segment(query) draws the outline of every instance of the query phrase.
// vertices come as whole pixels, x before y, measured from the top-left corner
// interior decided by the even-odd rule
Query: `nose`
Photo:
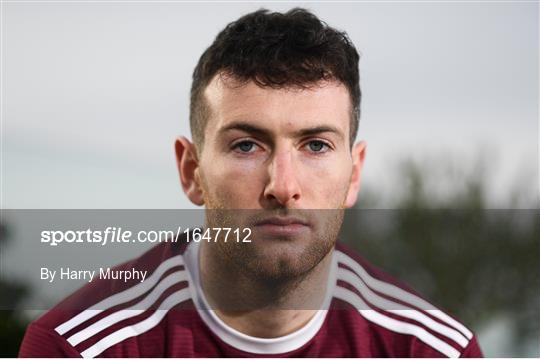
[[[301,196],[300,187],[297,176],[298,176],[298,169],[295,165],[292,151],[282,151],[280,152],[276,152],[272,158],[268,168],[269,175],[269,179],[264,191],[264,198],[274,205],[279,205],[283,207],[293,207],[295,202],[298,202]]]

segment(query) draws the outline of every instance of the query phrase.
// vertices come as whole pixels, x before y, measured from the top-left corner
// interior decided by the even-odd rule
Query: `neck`
[[[261,280],[248,275],[239,268],[224,261],[218,247],[202,241],[199,256],[201,285],[206,298],[210,306],[220,318],[229,326],[245,334],[256,337],[273,338],[287,335],[304,326],[316,313],[322,306],[324,301],[331,267],[333,250],[328,253],[312,270],[297,277],[280,280]]]

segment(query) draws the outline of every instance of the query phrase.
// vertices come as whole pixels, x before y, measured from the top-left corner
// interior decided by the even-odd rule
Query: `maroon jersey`
[[[482,353],[472,332],[454,319],[432,306],[419,296],[339,243],[335,248],[324,305],[303,328],[285,336],[276,338],[259,338],[246,335],[227,325],[209,308],[199,284],[198,243],[162,243],[140,257],[115,268],[122,270],[147,268],[149,274],[144,281],[97,280],[88,284],[31,324],[28,328],[19,353],[22,357],[267,357],[481,357]]]

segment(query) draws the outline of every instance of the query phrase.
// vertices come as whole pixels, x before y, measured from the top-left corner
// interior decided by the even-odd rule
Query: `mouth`
[[[295,236],[300,234],[310,229],[310,224],[306,221],[296,217],[279,217],[275,216],[277,217],[272,217],[259,221],[255,223],[255,229],[265,234],[272,236]]]

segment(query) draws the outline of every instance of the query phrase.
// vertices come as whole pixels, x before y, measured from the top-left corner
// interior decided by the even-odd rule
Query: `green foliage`
[[[0,272],[0,356],[7,357],[17,357],[20,344],[22,340],[27,325],[27,321],[21,318],[19,314],[18,308],[23,300],[28,294],[28,288],[24,285],[20,283],[15,283],[3,277]],[[8,229],[4,224],[0,223],[0,258],[5,252],[5,248],[7,243],[10,238]]]
[[[451,178],[430,177],[434,172],[415,161],[404,161],[399,168],[398,175],[403,186],[402,195],[396,202],[394,209],[370,209],[358,207],[347,214],[342,238],[372,262],[409,284],[429,300],[457,317],[472,328],[480,328],[498,314],[511,316],[516,347],[528,339],[540,337],[540,283],[538,276],[540,265],[537,257],[540,252],[540,212],[536,209],[490,209],[485,195],[487,184],[481,170]],[[437,191],[430,191],[428,183],[436,183],[440,180],[455,181],[443,196],[436,196]],[[368,194],[370,208],[376,207],[377,194]]]

